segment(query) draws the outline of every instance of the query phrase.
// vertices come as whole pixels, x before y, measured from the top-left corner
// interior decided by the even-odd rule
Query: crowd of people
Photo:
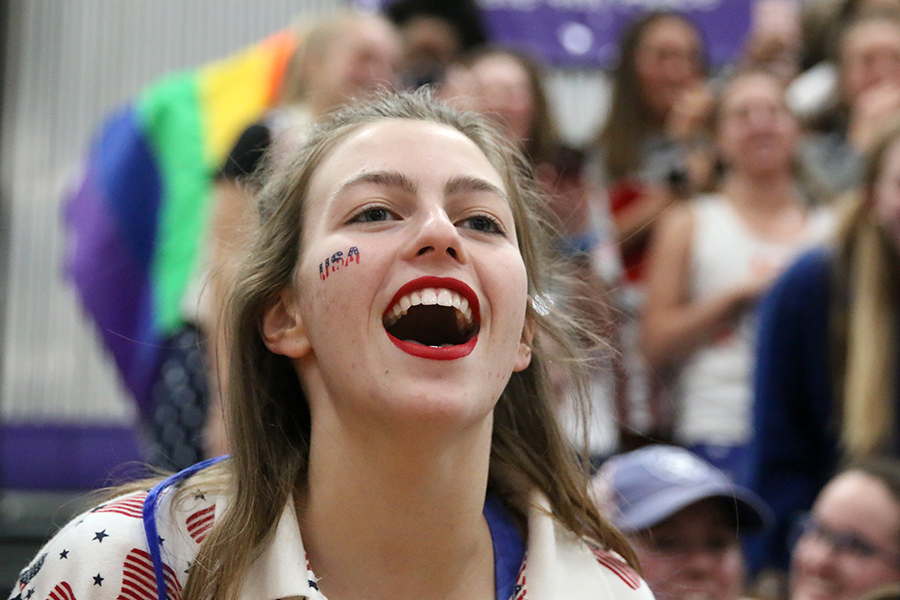
[[[731,600],[753,595],[794,600],[853,600],[897,597],[900,578],[900,300],[900,1],[840,0],[827,13],[814,1],[794,13],[771,1],[758,4],[777,18],[757,18],[734,65],[710,66],[701,33],[686,15],[664,10],[639,14],[621,34],[608,115],[586,148],[571,147],[559,136],[540,61],[519,49],[491,46],[473,4],[399,0],[383,16],[342,14],[303,31],[276,108],[244,132],[216,179],[216,199],[197,327],[204,342],[209,411],[202,439],[207,456],[231,455],[162,480],[133,483],[57,535],[24,574],[11,597],[116,597],[128,582],[128,561],[143,561],[146,587],[183,598],[635,598]],[[216,515],[197,535],[198,514]]]

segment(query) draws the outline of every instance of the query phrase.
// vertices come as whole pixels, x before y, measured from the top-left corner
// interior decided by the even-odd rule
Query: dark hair
[[[685,23],[695,32],[701,43],[701,66],[704,72],[709,68],[702,33],[693,21],[683,14],[672,11],[650,11],[628,24],[619,41],[620,54],[618,62],[612,72],[612,95],[609,114],[604,125],[595,138],[595,146],[605,150],[605,159],[610,181],[615,181],[631,174],[639,167],[641,146],[660,126],[645,99],[641,89],[636,66],[636,56],[638,48],[648,31],[658,22],[671,19]]]
[[[399,0],[387,6],[385,13],[392,22],[399,27],[403,27],[407,23],[417,17],[422,16],[432,17],[445,21],[455,30],[463,51],[469,51],[488,42],[488,36],[482,19],[480,10],[474,0]]]

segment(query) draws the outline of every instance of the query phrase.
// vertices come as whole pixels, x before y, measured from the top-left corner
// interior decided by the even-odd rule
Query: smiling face
[[[311,56],[311,64],[306,70],[310,100],[317,114],[322,114],[355,98],[362,98],[381,88],[389,88],[395,86],[401,55],[401,47],[398,35],[388,23],[377,17],[355,17],[342,24],[327,43]]]
[[[647,531],[632,536],[648,585],[658,600],[736,600],[741,592],[743,564],[734,515],[728,511],[720,498],[708,498],[689,505]]]
[[[528,139],[532,137],[532,128],[534,123],[536,110],[530,77],[524,66],[511,55],[496,53],[486,55],[475,62],[470,68],[475,84],[474,95],[477,99],[479,111],[498,122],[508,134],[513,142],[524,147]]]
[[[849,471],[833,479],[822,491],[814,504],[812,515],[818,527],[808,531],[801,536],[794,550],[791,571],[792,599],[797,600],[854,600],[884,585],[900,582],[900,506],[880,480],[860,471]]]
[[[840,65],[843,93],[848,103],[852,104],[865,92],[881,84],[896,84],[900,78],[900,25],[893,19],[872,17],[853,24],[843,37],[840,52]]]
[[[634,61],[636,75],[645,101],[658,118],[664,119],[681,94],[688,88],[701,80],[703,72],[703,64],[701,52],[701,40],[693,27],[680,17],[666,16],[649,25],[635,50]]]
[[[459,132],[443,125],[411,120],[386,120],[359,128],[329,152],[314,173],[307,192],[301,252],[295,273],[295,291],[281,306],[297,324],[288,337],[268,336],[270,349],[295,359],[314,417],[324,406],[338,414],[352,414],[358,423],[370,417],[394,423],[451,418],[464,425],[488,417],[512,373],[529,366],[530,349],[523,339],[527,301],[527,276],[503,179],[476,144]],[[266,321],[275,325],[283,322],[276,315]]]

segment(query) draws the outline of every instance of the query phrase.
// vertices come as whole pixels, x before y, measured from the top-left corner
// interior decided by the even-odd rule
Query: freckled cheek
[[[301,297],[312,322],[306,325],[311,329],[321,329],[334,332],[341,324],[348,325],[355,319],[366,318],[369,302],[364,302],[364,297],[369,298],[373,288],[366,283],[369,267],[364,257],[365,252],[358,246],[344,243],[330,246],[324,251],[309,250],[309,258],[304,259],[299,268],[298,283],[301,289]]]

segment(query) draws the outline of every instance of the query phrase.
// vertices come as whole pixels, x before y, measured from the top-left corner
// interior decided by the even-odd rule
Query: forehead
[[[698,534],[723,528],[733,528],[736,519],[733,512],[726,508],[727,504],[720,497],[711,497],[699,500],[683,508],[651,528],[654,531],[680,531]]]
[[[506,186],[501,176],[482,151],[474,142],[456,129],[437,123],[407,119],[387,119],[363,127],[349,135],[328,152],[314,173],[310,183],[309,198],[311,202],[326,198],[344,183],[367,171],[392,171],[402,173],[417,184],[425,186],[430,183],[442,186],[451,178],[465,176],[481,178],[504,190]]]
[[[872,20],[861,22],[852,27],[846,34],[842,47],[844,60],[849,60],[868,53],[883,50],[894,50],[900,52],[900,24],[886,20]]]
[[[832,526],[842,526],[881,535],[892,535],[900,531],[900,505],[887,488],[879,479],[859,471],[849,471],[838,476],[826,486],[814,506],[814,511],[819,518],[827,519]]]
[[[699,45],[699,36],[692,26],[680,18],[672,16],[666,16],[655,21],[647,26],[639,43],[639,49],[647,49],[665,46],[684,46],[689,45],[693,48]]]
[[[764,100],[782,102],[784,98],[783,88],[770,76],[763,74],[749,74],[740,77],[729,84],[722,94],[722,104],[723,108],[736,104]]]

